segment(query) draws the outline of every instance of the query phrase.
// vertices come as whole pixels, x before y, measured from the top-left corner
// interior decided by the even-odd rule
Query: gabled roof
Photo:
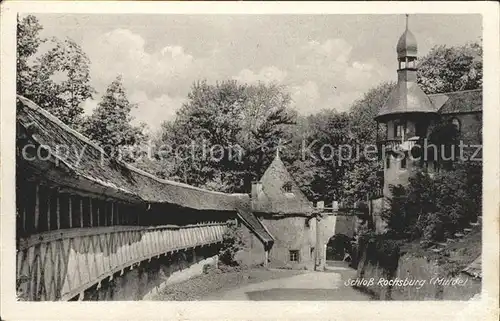
[[[294,181],[278,154],[265,172],[261,178],[260,182],[262,185],[262,191],[257,197],[257,199],[252,199],[252,207],[254,211],[265,213],[288,214],[303,214],[307,215],[313,212],[313,206]],[[288,193],[283,190],[283,185],[287,183],[291,185],[291,192]]]
[[[432,94],[428,95],[434,106],[438,109],[441,114],[463,113],[474,112],[482,112],[482,89],[474,89],[476,90],[471,90],[452,92],[436,94]]]
[[[172,181],[161,179],[109,156],[100,147],[66,125],[58,119],[25,97],[17,96],[17,123],[25,128],[36,127],[30,138],[38,144],[48,146],[51,154],[69,169],[76,178],[91,181],[95,184],[109,188],[125,194],[138,197],[146,202],[155,203],[168,203],[199,210],[210,210],[235,211],[240,201],[250,202],[248,195],[244,194],[229,194],[211,191]],[[63,152],[62,146],[66,146],[70,149],[68,153]]]

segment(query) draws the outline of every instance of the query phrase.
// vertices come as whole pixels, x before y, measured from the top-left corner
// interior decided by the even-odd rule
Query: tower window
[[[390,168],[390,164],[391,160],[390,161],[390,157],[389,155],[386,159],[386,168],[389,169]]]
[[[299,250],[290,250],[289,253],[289,260],[292,262],[299,262],[300,259]]]
[[[400,164],[401,169],[406,169],[407,163],[406,157],[403,157],[401,160],[401,166]]]
[[[394,128],[394,136],[398,138],[403,137],[404,131],[404,127],[405,127],[403,123],[398,123]]]
[[[283,188],[283,191],[287,193],[292,193],[292,183],[289,181],[285,183],[282,188]]]
[[[454,117],[451,121],[452,124],[459,133],[461,129],[461,125],[459,119],[455,118]]]

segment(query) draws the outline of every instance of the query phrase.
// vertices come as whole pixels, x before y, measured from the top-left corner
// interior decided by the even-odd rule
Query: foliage
[[[389,238],[385,235],[371,233],[367,233],[360,236],[358,244],[359,246],[360,252],[366,254],[366,261],[375,266],[381,267],[388,278],[392,277],[396,271],[398,266],[398,262],[400,255],[400,244],[398,241]]]
[[[83,111],[82,103],[92,97],[96,90],[90,85],[90,60],[79,45],[69,38],[62,41],[56,38],[49,39],[40,39],[39,34],[43,28],[38,22],[37,18],[31,14],[17,21],[17,93],[29,98],[67,124],[79,130]],[[43,52],[38,52],[41,44],[46,45],[48,49]]]
[[[219,258],[221,262],[225,265],[230,266],[234,266],[239,264],[235,259],[236,254],[240,251],[244,249],[245,245],[243,241],[243,237],[242,232],[236,221],[228,221],[226,230],[224,234],[221,248],[219,252]]]
[[[362,99],[356,101],[351,107],[349,114],[350,129],[354,138],[355,145],[359,148],[361,156],[353,161],[351,167],[342,180],[342,184],[344,200],[347,204],[354,204],[354,202],[361,200],[365,200],[366,195],[376,195],[382,186],[382,178],[381,173],[383,167],[377,156],[374,152],[374,147],[377,137],[383,137],[385,130],[384,126],[381,124],[378,129],[374,120],[379,110],[387,98],[390,92],[394,87],[394,83],[383,83],[373,88],[364,95]]]
[[[303,126],[306,126],[307,130],[302,130],[302,136],[298,145],[294,146],[293,150],[296,150],[295,161],[292,165],[292,171],[297,182],[306,195],[312,200],[340,200],[342,197],[342,190],[341,181],[345,174],[349,169],[351,165],[349,159],[349,151],[340,146],[353,146],[353,141],[349,126],[349,117],[347,113],[340,113],[333,110],[323,110],[318,113],[310,116],[305,119]]]
[[[37,18],[32,15],[28,15],[20,20],[18,15],[17,22],[17,77],[16,81],[17,85],[17,92],[21,94],[27,92],[32,78],[34,74],[33,68],[30,63],[30,58],[35,54],[42,43],[46,41],[46,40],[39,37],[39,33],[43,28],[39,23]]]
[[[439,172],[432,177],[427,173],[420,171],[410,178],[409,184],[405,189],[401,186],[393,186],[390,207],[382,214],[388,224],[388,235],[395,238],[413,240],[419,238],[430,241],[442,241],[465,228],[481,211],[481,194],[480,190],[481,174],[480,167],[474,164],[463,163],[458,165],[456,169]]]
[[[429,53],[420,60],[418,72],[418,83],[426,94],[449,92],[482,88],[482,43],[469,43],[461,46],[448,47],[443,45],[433,47]]]
[[[141,143],[145,138],[143,131],[143,126],[134,127],[130,124],[132,117],[130,114],[132,108],[136,108],[136,105],[130,103],[126,95],[120,75],[108,86],[109,87],[91,116],[86,119],[83,126],[85,134],[91,139],[99,143],[108,152],[117,153],[121,147],[132,146]]]
[[[169,146],[170,153],[163,154],[158,160],[163,164],[173,164],[159,173],[163,177],[167,177],[197,186],[203,186],[226,192],[250,191],[251,181],[262,175],[264,167],[269,163],[279,140],[285,140],[288,132],[285,127],[295,122],[296,114],[289,108],[290,100],[289,96],[280,86],[263,84],[253,85],[241,84],[235,81],[224,81],[212,85],[202,81],[194,84],[188,96],[188,100],[178,112],[175,121],[163,124],[158,144]]]
[[[376,141],[377,135],[377,127],[374,119],[377,115],[380,109],[387,99],[390,93],[396,84],[385,82],[368,90],[361,99],[355,101],[349,111],[351,130],[358,144],[372,144]],[[385,129],[381,123],[379,127],[378,137],[384,137]]]

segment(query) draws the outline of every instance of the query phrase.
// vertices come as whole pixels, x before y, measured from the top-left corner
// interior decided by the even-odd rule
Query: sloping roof
[[[378,119],[384,116],[393,114],[410,113],[436,113],[437,110],[427,95],[422,90],[416,82],[400,80],[390,94],[376,117]]]
[[[479,256],[468,266],[464,269],[461,271],[463,272],[477,278],[482,278],[482,270],[481,266],[482,266],[481,256]]]
[[[239,217],[248,228],[253,231],[260,240],[265,244],[271,245],[274,241],[273,237],[265,227],[261,221],[253,214],[249,202],[241,203],[238,209],[237,213]]]
[[[254,211],[265,213],[288,214],[309,214],[313,212],[313,207],[311,203],[296,184],[278,155],[277,155],[263,175],[260,181],[262,185],[262,192],[257,195],[257,199],[252,199],[252,207]],[[287,193],[282,188],[285,183],[291,184],[291,192]]]
[[[457,113],[478,112],[482,112],[482,89],[478,89],[474,90],[470,90],[428,95],[428,96],[433,104],[439,111],[439,113],[444,114]]]
[[[235,211],[237,206],[244,200],[249,203],[248,195],[223,193],[210,191],[177,182],[161,179],[108,156],[100,147],[66,125],[58,119],[25,97],[18,96],[17,102],[17,123],[26,128],[33,128],[33,123],[35,128],[30,138],[39,144],[47,146],[51,154],[64,164],[78,177],[127,194],[137,196],[146,202],[159,203],[169,203],[185,207],[201,210],[214,210]],[[67,152],[63,151],[64,145],[68,148]]]

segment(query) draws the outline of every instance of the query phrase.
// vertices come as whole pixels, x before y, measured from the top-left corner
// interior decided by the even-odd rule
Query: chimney
[[[258,195],[262,192],[262,183],[259,181],[254,181],[252,182],[251,193],[251,198],[254,199],[258,199]]]

